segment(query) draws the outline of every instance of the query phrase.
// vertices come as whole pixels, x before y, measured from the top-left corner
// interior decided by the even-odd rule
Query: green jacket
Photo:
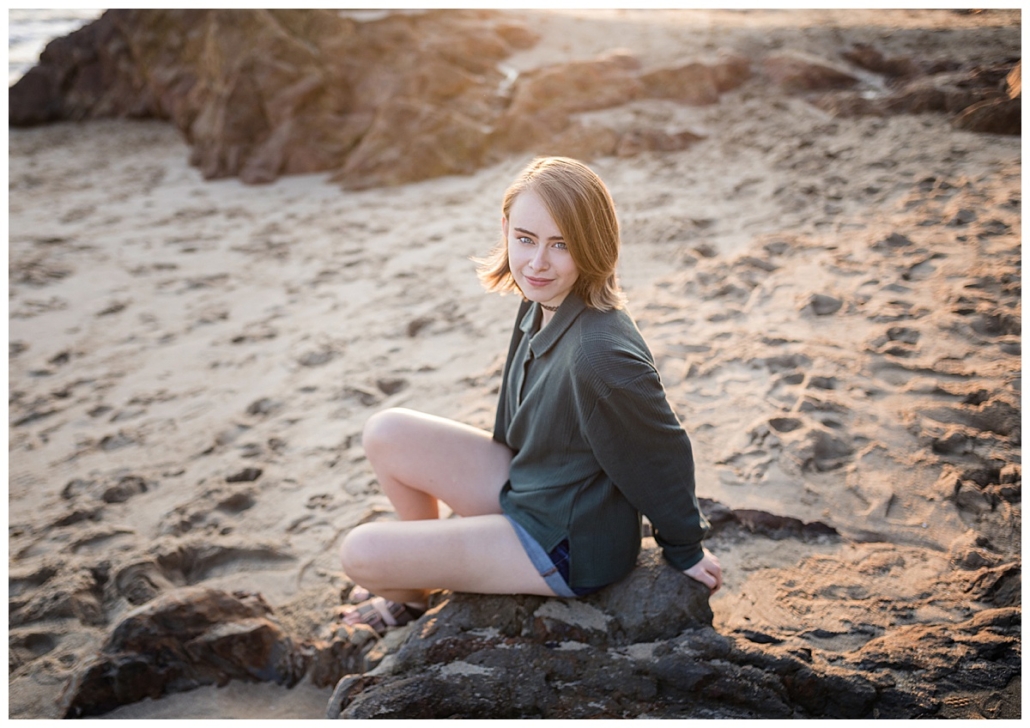
[[[702,558],[702,541],[709,528],[695,497],[694,466],[690,442],[668,402],[652,356],[637,327],[625,311],[589,309],[575,293],[570,293],[547,326],[540,330],[541,308],[526,301],[520,308],[503,374],[493,438],[514,450],[508,482],[501,488],[501,509],[519,523],[549,552],[563,539],[569,539],[571,587],[600,587],[619,580],[634,567],[641,541],[640,512],[648,516],[667,560],[678,569],[690,568]]]

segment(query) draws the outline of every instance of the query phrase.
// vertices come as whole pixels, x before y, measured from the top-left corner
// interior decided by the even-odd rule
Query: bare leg
[[[529,560],[510,523],[500,514],[499,493],[508,476],[512,452],[484,431],[448,420],[403,409],[392,409],[374,415],[366,425],[363,438],[364,448],[383,489],[403,522],[370,523],[354,528],[343,541],[340,553],[345,572],[357,583],[390,600],[412,603],[424,602],[429,589],[441,588],[481,593],[521,593],[554,595]],[[439,520],[439,500],[464,518]]]
[[[508,477],[512,453],[506,446],[493,440],[489,433],[457,422],[404,409],[391,409],[373,415],[366,424],[363,435],[363,446],[383,490],[390,499],[402,521],[439,518],[438,500],[444,501],[456,513],[463,516],[500,513],[499,494]]]
[[[377,522],[358,526],[347,535],[341,554],[346,574],[372,592],[393,601],[413,603],[423,602],[429,590],[438,588],[477,593],[555,595],[533,566],[508,520],[503,515],[485,515],[454,519],[411,522]]]

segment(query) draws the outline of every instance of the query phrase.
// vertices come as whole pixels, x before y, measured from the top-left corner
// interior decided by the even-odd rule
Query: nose
[[[533,270],[545,270],[549,267],[549,263],[547,255],[547,245],[538,245],[536,250],[531,260],[531,266]]]

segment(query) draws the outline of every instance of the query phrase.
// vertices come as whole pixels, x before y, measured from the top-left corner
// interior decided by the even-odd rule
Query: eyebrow
[[[531,236],[535,238],[539,237],[536,233],[519,227],[515,227],[514,230],[521,233]],[[559,235],[560,236],[553,236],[548,239],[551,241],[562,241],[564,240],[563,236]]]

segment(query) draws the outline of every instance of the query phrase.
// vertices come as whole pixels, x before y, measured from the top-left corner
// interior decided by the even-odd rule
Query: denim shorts
[[[584,587],[574,588],[569,585],[569,543],[567,539],[563,540],[549,553],[517,522],[505,513],[505,516],[512,525],[523,547],[537,571],[557,596],[569,598],[583,596],[597,591],[604,587]]]

